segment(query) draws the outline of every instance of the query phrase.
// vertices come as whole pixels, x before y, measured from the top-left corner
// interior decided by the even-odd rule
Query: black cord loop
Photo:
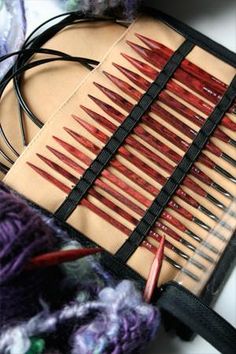
[[[111,21],[116,21],[116,19],[112,17],[102,16],[95,16],[90,13],[85,13],[79,11],[75,12],[70,12],[58,15],[46,21],[39,26],[26,38],[25,42],[20,50],[0,57],[0,63],[3,61],[8,59],[13,56],[17,56],[16,62],[0,82],[0,100],[6,87],[11,80],[13,80],[14,87],[18,102],[19,108],[19,121],[23,146],[27,145],[25,129],[23,119],[23,111],[38,128],[42,128],[43,123],[32,111],[27,104],[22,94],[21,90],[22,74],[35,67],[41,65],[56,61],[61,61],[76,62],[84,66],[89,70],[92,70],[100,63],[94,59],[72,56],[61,51],[45,48],[41,48],[45,43],[63,29],[68,26],[75,24],[86,22]],[[19,155],[7,138],[1,125],[1,135],[8,148],[17,156]],[[36,60],[30,63],[30,61],[35,54],[45,54],[54,56],[55,57]],[[4,159],[10,163],[14,162],[6,153],[1,150],[0,152]],[[63,17],[64,18],[51,26],[37,35],[42,29],[50,23]],[[8,171],[8,166],[1,164],[0,169],[4,174]]]

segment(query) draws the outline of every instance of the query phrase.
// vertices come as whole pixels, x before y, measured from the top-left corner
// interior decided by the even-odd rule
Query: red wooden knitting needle
[[[103,248],[86,248],[67,250],[62,250],[58,251],[50,252],[33,257],[29,262],[26,267],[27,270],[31,270],[37,268],[41,268],[58,265],[62,263],[75,261],[76,260],[94,254],[103,252]]]
[[[98,186],[107,193],[136,213],[141,216],[145,215],[144,214],[144,210],[122,194],[117,191],[104,182],[97,178],[94,185]],[[197,251],[196,247],[191,244],[187,241],[181,237],[174,231],[159,221],[157,221],[154,227],[165,232],[168,235],[175,240],[179,242],[191,250],[198,253],[202,257],[211,263],[215,261],[208,255],[201,251]],[[78,182],[78,178],[73,175],[60,166],[56,163],[46,157],[41,155],[42,154],[37,154],[38,157],[51,168],[58,173],[70,181],[75,184]],[[86,170],[79,165],[78,165],[81,176]],[[218,254],[218,250],[210,245],[209,249]],[[97,199],[103,201],[105,205],[108,205],[105,198],[104,200],[102,197]],[[90,194],[96,197],[93,193],[93,188],[90,193]],[[64,162],[64,157],[60,160]]]
[[[139,152],[153,162],[159,167],[165,170],[170,174],[172,174],[175,167],[169,164],[154,152],[149,150],[148,153],[143,148],[142,143],[138,141],[131,136],[126,139],[127,144],[135,148]],[[92,118],[98,123],[102,125],[112,133],[118,128],[111,122],[104,117],[97,113],[83,106],[80,107]],[[218,206],[219,202],[215,199],[191,179],[187,175],[183,181],[183,184],[200,195],[206,198],[210,201]],[[141,126],[134,128],[134,132],[143,140],[147,142],[151,145],[153,140],[143,128]],[[85,121],[78,117],[74,116],[76,120],[83,125],[84,125],[85,129],[89,130],[95,134],[96,134],[97,138],[101,139],[101,135],[105,134],[103,133],[100,134],[99,130],[95,131],[96,127],[90,127],[89,123],[85,122]],[[116,110],[112,107],[112,114],[109,115],[116,119]],[[199,207],[191,200],[190,204],[194,207]],[[203,174],[203,182],[205,182],[205,177]],[[201,175],[198,171],[197,176]],[[99,106],[101,106],[100,103],[102,101],[99,101]],[[98,101],[96,98],[96,104]],[[108,106],[106,103],[106,109]],[[156,149],[158,147],[155,145]],[[213,216],[212,218],[216,220]],[[167,147],[165,151],[167,151]],[[210,216],[210,214],[206,212]]]
[[[139,220],[120,207],[93,188],[89,190],[89,194],[99,201],[111,210],[115,212],[129,222],[135,226],[138,224]],[[174,252],[184,259],[187,260],[200,269],[205,271],[207,269],[202,264],[197,261],[193,260],[193,262],[187,254],[176,247],[168,241],[166,239],[166,247]],[[61,175],[66,177],[68,180],[68,175],[66,170],[54,163],[55,168],[56,166],[56,171],[60,173]],[[150,231],[149,236],[159,242],[161,240],[161,236],[156,232],[152,231]]]
[[[199,202],[198,202],[181,188],[177,188],[176,194],[183,200],[195,208],[201,211],[214,220],[218,221],[218,218],[207,209],[201,206]],[[77,116],[73,116],[83,127],[99,140],[104,143],[105,143],[109,140],[109,136],[108,136],[97,128],[82,119]],[[105,118],[101,116],[96,114],[94,116],[94,112],[88,109],[84,110],[97,122],[98,122],[112,132],[114,132],[116,127],[109,121]],[[126,141],[127,145],[134,148],[139,152],[143,153],[145,157],[149,158],[151,154],[147,154],[139,148],[143,146],[137,140],[130,136]],[[171,174],[173,171],[174,167],[169,164],[162,163],[162,159],[152,152],[152,161],[156,164],[160,164],[162,168]],[[158,194],[158,190],[150,185],[146,185],[146,190],[151,193]],[[162,178],[158,178],[158,182],[162,185],[166,182],[166,178],[160,177]],[[124,166],[123,170],[119,168],[120,171],[126,175],[129,171]],[[136,181],[138,176],[133,173],[132,176],[129,172],[130,177]],[[189,183],[187,178],[186,186],[193,188],[192,181]],[[81,139],[77,133],[74,134],[75,139],[80,142]],[[155,170],[154,178],[157,177],[156,171]],[[73,131],[69,133],[73,135]],[[116,163],[112,161],[113,165]]]
[[[202,116],[191,109],[187,106],[182,103],[174,97],[168,94],[166,90],[164,90],[158,95],[158,100],[171,108],[199,127],[203,125],[206,119]],[[112,64],[121,72],[132,82],[140,88],[145,91],[151,86],[151,82],[146,79],[138,74],[118,64],[114,63]],[[224,142],[229,143],[234,146],[236,146],[235,140],[233,140],[225,133],[224,133],[218,126],[212,136]]]
[[[217,78],[207,72],[198,66],[187,59],[184,59],[180,65],[181,68],[185,71],[208,84],[216,90],[218,90],[221,94],[225,94],[224,93],[227,88],[229,86]],[[142,35],[138,33],[135,34],[135,35],[152,50],[159,54],[161,52],[160,51],[164,54],[166,59],[168,60],[174,52],[174,51],[170,49],[161,43]]]
[[[143,217],[144,210],[125,197],[125,196],[100,179],[96,179],[94,184],[102,189],[107,193],[119,201],[127,206],[132,210]],[[54,170],[62,175],[69,180],[74,184],[78,183],[78,178],[66,170],[56,163],[46,157],[42,155],[37,153],[37,156],[44,162]],[[54,148],[48,147],[48,149],[64,163],[68,166],[72,168],[81,175],[86,171],[82,166]],[[110,180],[117,185],[116,180],[111,179]]]
[[[146,284],[143,297],[144,297],[144,300],[148,303],[150,303],[155,289],[156,289],[160,275],[161,271],[161,269],[164,257],[165,240],[165,236],[163,235],[162,239],[156,252],[155,257],[151,266],[151,267]]]
[[[83,137],[79,134],[68,128],[64,128],[75,140],[83,145],[88,148],[95,153],[97,153],[101,150],[96,145],[90,142],[87,138]],[[88,124],[79,117],[74,116],[77,121],[88,130],[94,134],[98,139],[104,143],[108,141],[109,137],[107,136],[101,131],[88,123]],[[185,192],[181,188],[177,190],[177,195],[189,204],[196,208],[198,208],[199,205],[197,201],[191,197]],[[150,168],[150,174],[154,178],[158,178],[158,183],[162,185],[166,182],[166,178],[164,177],[156,171]],[[117,168],[122,173],[127,174],[126,167],[124,166],[119,162],[112,161],[111,164]],[[134,162],[138,162],[136,166],[144,167],[144,171],[149,171],[147,169],[147,165],[142,162],[139,158],[135,157]],[[133,156],[133,153],[127,157],[127,149],[121,149],[121,156],[122,156],[130,160]],[[147,190],[151,193],[157,194],[158,190],[147,186]],[[134,174],[129,170],[129,174],[131,178],[135,178]],[[132,147],[136,147],[133,144]]]
[[[210,227],[205,223],[198,218],[194,216],[184,208],[180,207],[177,203],[172,200],[168,203],[169,207],[187,219],[192,221],[196,224],[204,229],[209,231]],[[100,148],[86,138],[81,136],[75,132],[68,130],[69,134],[76,140],[92,152],[96,154],[100,153]],[[127,176],[127,170],[124,165],[122,170],[118,170],[125,175],[124,176],[129,178],[133,181],[135,180],[137,184],[140,184],[143,189],[145,185],[145,187],[150,193],[154,195],[154,196],[158,194],[158,189],[154,190],[152,185],[140,177],[138,183],[138,175],[133,172],[133,177]],[[138,158],[128,151],[128,154],[123,155],[123,150],[127,151],[123,146],[119,150],[120,154],[133,164],[142,170],[144,168],[145,170],[145,164]],[[153,178],[155,179],[158,173],[150,167],[148,171],[151,173],[153,170]],[[118,161],[114,160],[110,162],[113,167],[116,167],[115,163]],[[216,234],[221,240],[225,240],[224,236]],[[231,227],[226,223],[223,227],[231,229]],[[61,142],[59,138],[59,143]]]
[[[185,218],[192,221],[196,224],[204,229],[209,231],[210,227],[205,223],[198,218],[194,216],[184,208],[180,206],[172,200],[168,204],[169,207],[174,210]],[[124,176],[129,178],[133,181],[135,180],[138,185],[140,182],[140,186],[148,191],[155,196],[158,194],[158,190],[153,191],[153,186],[140,177],[138,180],[138,175],[133,172],[133,177],[127,174],[127,170],[125,166],[123,166],[123,169],[119,170]],[[100,148],[86,138],[81,136],[74,132],[69,130],[70,135],[76,140],[92,152],[96,154],[100,153]],[[128,151],[128,154],[123,155],[123,151],[127,151],[123,146],[119,150],[120,154],[133,164],[139,168],[141,165],[141,169],[145,168],[145,164],[138,158]],[[214,235],[224,241],[226,240],[221,234]],[[114,160],[110,163],[114,167],[116,167],[115,163],[118,161]],[[224,227],[231,230],[231,228],[226,222]],[[60,143],[64,144],[66,143],[57,138],[56,140]],[[156,177],[156,171],[153,170],[154,176],[153,174],[154,180]],[[151,173],[152,169],[150,168],[147,170]],[[79,153],[81,157],[81,152],[79,152]],[[75,150],[75,156],[76,156]]]
[[[167,83],[166,88],[175,95],[199,110],[209,116],[213,112],[214,107],[209,104],[208,103],[192,93],[193,92],[189,91],[172,79]],[[121,53],[121,55],[143,74],[154,80],[158,77],[159,71],[155,69],[151,66],[143,62],[124,53]],[[231,130],[236,131],[236,124],[228,116],[224,116],[221,121],[221,124]]]
[[[157,101],[152,104],[150,111],[156,114],[163,120],[174,127],[182,133],[189,138],[193,140],[196,136],[198,132],[190,127],[178,118],[173,115],[162,107]],[[138,102],[141,98],[143,94],[126,82],[109,73],[104,71],[104,74],[118,87],[125,93],[133,98]],[[222,158],[234,166],[236,166],[236,161],[228,155],[226,154],[219,148],[213,143],[209,141],[205,146],[205,149],[209,151],[216,156]]]
[[[187,148],[188,150],[190,144],[183,139],[152,118],[152,117],[146,114],[143,118],[143,122],[147,123],[149,127],[150,127],[154,130],[160,134],[163,134],[164,137],[175,145],[180,147],[183,151],[187,151]],[[94,83],[96,87],[97,87],[107,96],[115,103],[124,109],[128,112],[132,111],[133,105],[133,104],[121,96],[117,93],[97,83]],[[208,167],[212,167],[212,166],[208,157],[204,156],[200,156],[199,160],[204,161],[207,165]]]
[[[152,177],[156,179],[158,174],[142,161],[122,146],[119,150],[119,154],[146,173],[153,176]],[[184,208],[182,207],[172,200],[168,204],[169,207],[174,210],[188,220],[192,221],[204,229],[209,231],[210,227],[194,216]],[[100,148],[86,138],[78,135],[73,134],[72,136],[80,143],[96,155],[100,152]],[[64,149],[72,153],[72,155],[80,159],[82,158],[83,153],[75,147],[56,137],[53,137]],[[151,203],[151,200],[147,199],[142,195],[142,199],[146,199],[145,205],[148,207]],[[142,180],[143,182],[142,187],[151,185],[146,181],[140,177],[140,181]],[[86,155],[85,159],[86,161],[90,160],[89,165],[93,162]],[[157,188],[155,193],[152,194],[155,196],[160,192]],[[113,159],[110,165],[115,167]],[[124,169],[123,174],[127,176]],[[105,172],[110,173],[107,169]],[[137,182],[136,178],[134,182]]]
[[[110,223],[115,227],[125,234],[129,236],[130,230],[129,229],[118,221],[114,219],[109,215],[102,210],[96,207],[96,206],[86,199],[81,200],[81,205],[85,206],[103,219]],[[66,194],[68,194],[71,192],[71,188],[66,185],[54,177],[49,174],[49,173],[29,162],[26,163],[38,174],[46,180],[55,186],[59,189]]]
[[[180,162],[182,157],[169,147],[160,141],[155,138],[147,131],[141,126],[134,127],[135,134],[141,138],[141,139],[149,144],[165,155],[171,160],[176,163]],[[210,186],[224,194],[226,196],[232,199],[232,196],[224,189],[216,183],[209,178],[206,174],[200,171],[197,167],[193,166],[191,170],[192,175],[196,177],[204,183],[209,186]],[[125,119],[125,116],[118,111],[118,110],[104,102],[90,95],[89,96],[103,111],[116,120],[120,123]],[[204,191],[201,187],[187,176],[184,180],[183,183],[191,189],[194,188],[193,190],[200,195],[203,196],[221,208],[224,206],[209,194]],[[106,119],[100,115],[85,107],[81,106],[95,121],[102,125],[106,125]],[[156,153],[153,159],[153,154],[148,154],[150,155],[146,155],[149,159],[155,163],[160,163],[160,167],[166,168],[166,164],[162,164],[156,157]],[[113,133],[117,127],[113,124],[113,128],[111,130],[111,122],[105,127]],[[174,171],[167,170],[169,173]],[[142,153],[147,153],[143,151],[143,152],[139,151]],[[129,141],[130,137],[126,140]]]
[[[174,127],[186,136],[192,140],[195,138],[198,132],[183,122],[183,121],[176,117],[161,106],[157,101],[152,104],[150,111],[156,114],[163,120],[169,124]],[[104,74],[119,88],[125,93],[131,97],[138,101],[140,100],[143,94],[139,91],[130,85],[126,82],[109,73],[104,71]],[[216,156],[222,158],[226,161],[230,163],[231,165],[236,166],[236,162],[233,158],[226,154],[212,142],[210,141],[205,145],[205,149],[209,151]]]
[[[199,242],[203,242],[203,239],[198,236],[199,235],[194,234],[191,230],[187,229],[185,225],[183,224],[172,215],[168,212],[164,210],[161,216],[162,218],[163,219],[176,228],[189,236],[191,236],[195,241]],[[54,148],[47,146],[50,152],[54,155],[61,161],[73,169],[81,174],[82,174],[80,165],[76,162],[70,158]],[[123,184],[122,191],[124,187],[124,189],[127,194],[138,201],[139,201],[139,198],[137,199],[137,195],[133,193],[132,188],[131,188],[127,185],[128,188],[126,188],[126,184]],[[212,247],[210,244],[206,244],[204,240],[204,245],[215,253],[215,249],[212,249]],[[117,186],[117,182],[116,184],[115,181],[110,180],[113,184]],[[129,174],[129,170],[127,168],[126,172],[128,176]],[[95,185],[97,183],[98,179],[95,181]],[[104,170],[102,174],[104,177]],[[107,175],[108,177],[107,179],[109,180],[109,175]],[[132,179],[131,175],[129,179]],[[137,213],[137,210],[133,210],[136,211]],[[216,252],[218,253],[217,249]],[[118,186],[120,189],[119,185]]]
[[[149,128],[150,128],[162,136],[169,141],[174,145],[178,147],[185,152],[189,149],[190,144],[183,139],[178,136],[167,128],[158,122],[149,115],[145,114],[142,118],[142,122],[147,124]],[[96,87],[100,90],[116,104],[128,112],[132,111],[133,104],[117,93],[98,83],[94,83]],[[215,170],[219,173],[223,174],[224,178],[225,177],[236,184],[236,178],[223,169],[219,166],[207,156],[201,153],[197,160],[202,163],[209,168]]]
[[[131,230],[125,226],[97,207],[86,199],[83,199],[80,204],[85,206],[106,221],[115,227],[129,237]],[[71,189],[51,175],[47,172],[29,162],[26,163],[37,173],[42,177],[68,195],[70,193]],[[174,267],[179,270],[183,272],[194,280],[199,282],[199,278],[194,274],[183,267],[169,257],[165,255],[164,259]],[[155,247],[147,241],[144,241],[141,245],[153,253],[156,253],[156,247]]]
[[[177,80],[191,89],[204,97],[214,104],[217,104],[222,98],[222,94],[218,91],[206,86],[207,85],[181,69],[183,68],[178,68],[173,75],[173,78]],[[127,41],[130,47],[144,59],[148,62],[156,67],[161,70],[163,69],[167,61],[162,52],[161,51],[157,54],[156,52],[149,49],[145,48],[130,41]],[[236,113],[236,108],[234,103],[230,109],[230,112]]]

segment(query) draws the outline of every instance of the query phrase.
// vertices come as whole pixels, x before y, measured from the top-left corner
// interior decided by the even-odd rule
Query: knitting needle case
[[[6,184],[44,212],[56,218],[62,227],[67,229],[71,236],[86,245],[96,244],[104,248],[103,263],[119,277],[134,279],[140,288],[144,288],[161,237],[165,235],[166,242],[164,259],[157,289],[153,300],[162,311],[164,327],[168,330],[174,330],[182,339],[189,340],[197,332],[223,353],[234,353],[236,346],[236,331],[230,324],[210,308],[224,283],[233,263],[235,255],[236,195],[235,139],[236,123],[236,55],[184,24],[154,9],[146,8],[127,28],[114,23],[99,24],[96,34],[93,25],[74,25],[68,33],[61,32],[45,46],[79,51],[101,63],[88,74],[85,68],[79,68],[79,78],[74,74],[78,68],[73,64],[66,64],[59,76],[49,76],[50,64],[44,71],[38,70],[37,82],[27,73],[26,87],[30,88],[31,104],[38,116],[43,115],[45,124],[40,131],[28,122],[27,131],[30,143],[3,178]],[[2,123],[15,146],[21,150],[21,144],[13,128],[15,124],[13,119]],[[14,104],[9,106],[9,100],[13,99],[10,92],[1,106],[1,118],[9,114],[15,117]],[[80,44],[74,50],[75,36],[82,39],[82,50]]]

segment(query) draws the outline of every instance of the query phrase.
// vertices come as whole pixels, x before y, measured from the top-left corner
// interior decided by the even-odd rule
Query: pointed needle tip
[[[148,303],[150,302],[153,296],[154,291],[157,286],[160,275],[162,265],[164,257],[165,239],[165,235],[163,235],[160,242],[156,252],[155,257],[151,266],[151,267],[144,292],[144,300]]]
[[[112,62],[112,65],[117,68],[119,69],[121,66],[118,64],[114,62]]]
[[[77,120],[78,116],[74,114],[71,114],[71,117],[76,120]],[[81,105],[80,106],[81,108]]]
[[[126,40],[126,43],[130,45],[134,44],[132,41],[128,40]]]
[[[125,53],[121,52],[121,55],[125,58],[129,58],[129,55]]]
[[[98,248],[75,249],[71,250],[65,250],[50,252],[45,254],[39,255],[31,259],[26,267],[26,270],[30,270],[38,268],[43,268],[51,266],[56,266],[63,263],[68,262],[74,261],[81,258],[98,253],[104,251],[102,250],[104,249],[96,247]]]
[[[95,86],[100,88],[101,87],[103,86],[98,83],[94,81],[93,83]]]
[[[73,119],[80,124],[83,124],[81,122],[84,122],[84,120],[80,117],[79,116],[73,116]],[[83,107],[81,107],[83,109]],[[84,107],[85,108],[85,107]]]

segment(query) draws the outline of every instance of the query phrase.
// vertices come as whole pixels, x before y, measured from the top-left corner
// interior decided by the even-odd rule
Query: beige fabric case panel
[[[24,75],[22,86],[22,92],[27,103],[37,117],[44,123],[71,94],[78,85],[88,74],[89,70],[76,63],[60,61],[46,64],[30,70]],[[94,59],[100,61],[114,41],[125,31],[124,27],[120,25],[108,22],[99,22],[91,24],[79,24],[70,26],[61,31],[46,43],[43,47],[58,50],[71,55]],[[12,144],[20,154],[23,150],[22,141],[20,131],[18,106],[14,90],[11,83],[9,84],[1,101],[0,110],[0,121],[7,136]],[[35,135],[40,129],[30,121],[24,114],[24,122],[26,130],[27,140],[29,143]],[[0,148],[7,152],[11,158],[15,157],[7,150],[0,140]],[[47,58],[45,54],[35,55],[33,60]],[[5,162],[0,155],[0,161]]]
[[[138,73],[120,54],[124,52],[140,59],[126,43],[126,39],[137,42],[135,34],[137,32],[154,39],[158,37],[158,41],[175,51],[184,40],[183,37],[159,21],[146,17],[141,17],[126,30],[115,27],[116,35],[109,37],[109,46],[120,34],[120,37],[107,52],[100,65],[92,72],[85,77],[72,94],[49,119],[42,130],[38,132],[29,146],[25,150],[6,176],[4,182],[21,194],[47,210],[54,212],[60,205],[65,198],[66,194],[34,172],[26,163],[30,162],[43,169],[68,187],[73,185],[63,177],[43,163],[35,154],[39,153],[60,164],[58,159],[51,154],[46,147],[48,145],[57,149],[69,156],[52,137],[56,136],[76,147],[92,158],[96,156],[73,140],[63,128],[68,127],[93,141],[97,146],[103,146],[100,142],[77,123],[70,115],[75,114],[94,125],[108,135],[112,135],[108,131],[95,123],[80,107],[81,104],[92,109],[117,124],[88,98],[89,93],[110,104],[110,100],[93,85],[94,81],[99,83],[117,92],[134,104],[135,102],[112,84],[103,74],[103,69],[125,80],[113,66],[113,62],[120,64]],[[68,223],[110,252],[115,253],[123,243],[127,236],[83,205],[79,205],[68,220]],[[194,257],[208,268],[207,272],[202,272],[169,249],[165,250],[166,254],[182,266],[198,275],[201,280],[197,284],[183,273],[178,271],[164,261],[160,282],[162,283],[175,278],[195,293],[199,293],[209,277],[212,270],[208,263],[178,242],[167,237],[167,239],[190,256]],[[228,84],[232,79],[236,70],[196,46],[189,55],[188,59]],[[154,255],[140,246],[127,263],[142,276],[147,278]],[[170,213],[178,218],[184,225],[204,239],[214,242],[214,246],[219,248],[219,255],[210,254],[217,261],[226,245],[204,230],[167,208]],[[135,227],[114,211],[104,206],[103,202],[89,195],[88,200],[131,230]],[[235,195],[235,189],[233,184],[201,164],[197,163],[211,178]],[[131,163],[119,156],[119,160],[154,186],[160,189],[160,184]],[[216,226],[214,222],[195,209],[191,207],[177,197],[174,200],[211,226]],[[114,169],[109,167],[110,171],[152,201],[154,197],[132,182]],[[193,192],[183,187],[191,195],[219,217],[223,217],[222,212],[217,208]],[[119,203],[112,197],[96,187],[97,191],[118,205],[138,219],[141,218],[127,207]],[[131,148],[127,149],[133,153],[150,166],[168,177],[162,170]],[[231,173],[236,176],[236,169],[212,155],[207,153],[214,160]],[[214,139],[213,141],[235,159],[233,148]],[[209,189],[210,193],[229,207],[231,202],[214,190]],[[177,152],[183,156],[183,151],[168,142],[161,136],[150,131],[158,139],[168,144]],[[198,243],[171,226],[180,235],[197,247]],[[102,177],[101,179],[118,191],[127,196],[126,190],[122,191]],[[66,165],[61,165],[78,178],[81,176]],[[170,125],[164,123],[165,126],[180,136],[185,137]],[[53,95],[53,87],[47,89],[47,96]],[[164,122],[157,115],[151,114],[153,118],[160,122]],[[43,116],[42,102],[37,112]],[[74,85],[70,84],[65,89],[67,94]],[[49,115],[52,110],[52,105],[45,110]],[[152,150],[163,157],[161,153],[146,144]],[[133,200],[138,205],[145,210],[145,206]],[[87,167],[71,156],[70,157],[84,167]],[[229,221],[235,228],[235,220],[233,219]],[[223,128],[234,139],[234,134]],[[116,106],[124,115],[128,113]],[[37,100],[35,96],[32,102],[37,105]],[[63,87],[60,96],[61,100],[64,93]],[[201,186],[207,190],[206,186],[198,181]],[[229,232],[227,240],[232,236]],[[147,239],[155,245],[155,241]],[[210,252],[204,248],[204,252]],[[177,117],[182,117],[176,113]],[[59,101],[54,104],[58,105]],[[234,119],[233,115],[229,115]]]

